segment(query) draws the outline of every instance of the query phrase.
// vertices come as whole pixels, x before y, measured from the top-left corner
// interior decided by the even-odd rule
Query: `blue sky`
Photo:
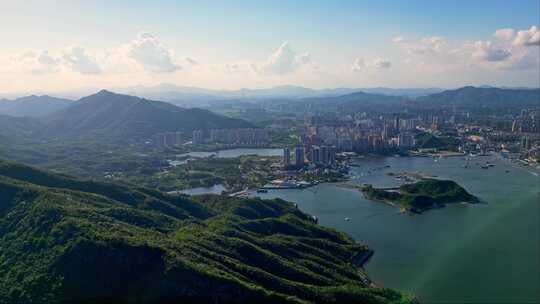
[[[1,1],[0,6],[0,35],[4,40],[0,49],[0,92],[73,89],[79,87],[153,85],[164,82],[180,85],[215,88],[266,87],[285,84],[302,85],[312,87],[367,86],[413,87],[454,87],[467,84],[515,85],[533,86],[539,84],[537,34],[540,21],[540,1],[294,1],[35,1]],[[495,31],[507,28],[496,36]]]

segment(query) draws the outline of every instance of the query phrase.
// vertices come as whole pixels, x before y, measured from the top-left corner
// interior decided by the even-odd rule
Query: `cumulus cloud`
[[[513,54],[509,50],[501,48],[496,46],[490,41],[476,41],[473,45],[474,51],[472,55],[474,58],[486,61],[493,62],[503,61],[510,57]]]
[[[98,74],[102,72],[102,70],[95,57],[87,53],[85,49],[81,47],[77,46],[73,46],[66,49],[64,52],[62,57],[65,65],[75,71],[79,72],[83,74]]]
[[[56,72],[60,69],[60,59],[52,55],[46,50],[42,50],[40,51],[29,51],[17,56],[13,58],[16,64],[21,67],[25,70],[33,74],[44,74]]]
[[[540,45],[540,30],[535,26],[531,26],[530,30],[526,30],[518,31],[516,37],[514,41],[514,45],[523,46],[527,46]]]
[[[157,73],[172,73],[182,68],[179,65],[175,63],[173,52],[167,48],[155,37],[149,33],[141,33],[138,38],[130,43],[127,48],[127,55],[146,70]]]
[[[509,28],[506,28],[502,29],[496,30],[493,36],[500,40],[509,41],[513,39],[515,34],[515,33],[514,29]]]
[[[447,42],[445,38],[438,36],[425,37],[418,40],[405,40],[402,36],[398,36],[391,39],[395,44],[399,45],[404,49],[410,54],[423,55],[436,54],[442,52],[447,45]]]
[[[366,60],[362,58],[357,58],[354,63],[352,69],[356,71],[358,71],[367,68],[382,69],[386,69],[391,67],[391,63],[390,61],[379,58],[374,59],[370,60]]]
[[[421,39],[419,44],[412,48],[413,52],[422,54],[427,53],[436,53],[441,51],[442,49],[446,44],[446,40],[443,38],[438,36],[434,36],[432,37],[426,37]]]
[[[397,36],[393,38],[392,41],[392,42],[396,43],[400,43],[404,42],[404,38],[401,36]]]
[[[303,65],[307,64],[312,60],[309,53],[298,54],[293,50],[288,42],[284,42],[277,50],[272,53],[264,63],[254,65],[255,70],[262,74],[268,75],[277,74],[279,75],[293,72]]]

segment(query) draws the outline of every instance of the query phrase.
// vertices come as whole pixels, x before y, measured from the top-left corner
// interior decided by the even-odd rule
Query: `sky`
[[[188,1],[132,1],[22,0],[14,1],[0,0],[0,93],[33,92],[58,92],[87,88],[107,88],[157,85],[162,83],[216,89],[263,88],[284,85],[294,85],[317,88],[354,87],[383,87],[406,88],[430,87],[451,88],[469,85],[517,86],[540,87],[540,0],[534,0],[402,1],[316,1],[242,1],[238,0]]]

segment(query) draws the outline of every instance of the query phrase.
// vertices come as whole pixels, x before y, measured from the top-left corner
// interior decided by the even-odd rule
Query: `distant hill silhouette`
[[[111,138],[122,139],[131,138],[136,136],[147,137],[160,132],[173,131],[190,131],[198,129],[227,128],[237,128],[252,127],[249,123],[242,120],[229,118],[205,110],[194,108],[189,109],[181,108],[166,102],[154,101],[127,95],[117,94],[103,90],[95,94],[80,99],[71,106],[48,117],[45,122],[46,126],[43,135],[65,138],[93,135],[99,135]]]
[[[474,107],[491,106],[504,107],[511,106],[516,107],[536,106],[540,105],[540,89],[509,89],[486,87],[476,87],[468,86],[453,90],[448,90],[438,93],[417,98],[419,104],[438,106],[457,106]]]
[[[11,100],[4,99],[0,100],[0,115],[7,115],[19,117],[43,117],[57,112],[68,107],[73,104],[73,100],[52,97],[47,95],[39,96],[32,95]]]

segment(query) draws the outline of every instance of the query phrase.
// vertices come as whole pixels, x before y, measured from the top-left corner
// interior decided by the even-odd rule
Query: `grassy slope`
[[[289,203],[279,200],[242,199],[208,196],[191,199],[187,197],[171,197],[149,190],[81,180],[55,175],[12,163],[0,162],[0,303],[109,302],[119,303],[186,302],[218,302],[271,303],[398,303],[408,301],[392,290],[368,288],[360,282],[366,276],[352,267],[350,263],[353,254],[366,249],[343,234],[316,225]]]

